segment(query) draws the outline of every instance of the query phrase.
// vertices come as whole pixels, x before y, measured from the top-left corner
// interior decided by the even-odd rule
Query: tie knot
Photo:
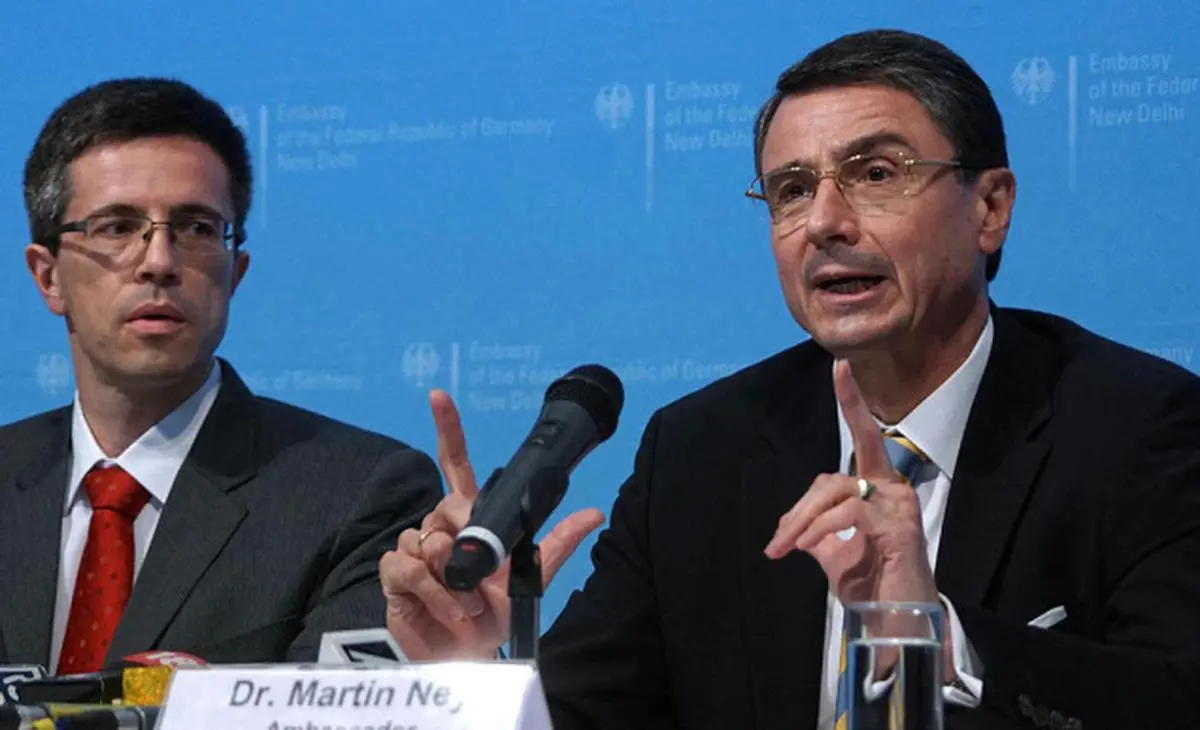
[[[922,465],[931,461],[929,457],[914,443],[895,428],[884,429],[884,445],[891,461],[897,472],[910,484],[914,483]]]
[[[930,458],[914,443],[895,428],[883,429],[885,449],[893,467],[905,481],[911,484],[915,483],[923,465],[932,462]],[[849,472],[852,476],[857,473],[855,454],[851,453],[849,467]]]
[[[885,442],[890,454],[892,453],[894,448],[892,444],[900,446],[921,462],[919,463],[927,463],[931,461],[927,454],[898,430],[894,428],[888,428],[882,432],[889,442]],[[894,462],[897,456],[893,456]]]
[[[93,467],[84,478],[84,486],[93,510],[110,510],[119,513],[129,520],[134,520],[148,501],[150,495],[131,475],[119,466],[113,465],[102,467]]]

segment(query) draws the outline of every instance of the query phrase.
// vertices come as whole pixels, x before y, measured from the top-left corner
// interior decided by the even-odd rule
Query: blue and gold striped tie
[[[884,429],[884,445],[894,468],[904,481],[911,485],[916,484],[918,474],[923,465],[930,462],[929,457],[910,440],[896,429]],[[843,619],[838,675],[838,682],[836,699],[835,730],[849,730],[852,684],[846,677],[847,665],[847,639]],[[850,460],[850,475],[856,473],[853,453]],[[893,727],[900,727],[899,723],[893,723]]]

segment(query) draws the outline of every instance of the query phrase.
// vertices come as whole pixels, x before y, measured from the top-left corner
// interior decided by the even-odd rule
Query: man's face
[[[903,165],[892,166],[888,160],[955,160],[955,151],[917,100],[904,92],[880,86],[858,86],[817,90],[783,100],[765,138],[761,168],[768,172],[799,165],[818,171],[830,171],[857,154],[865,161],[842,167],[854,189],[838,187],[831,175],[806,188],[787,175],[773,178],[786,181],[776,194],[802,212],[772,222],[772,245],[785,298],[794,318],[815,340],[838,357],[896,348],[914,333],[921,340],[948,338],[986,299],[985,256],[1002,245],[1013,197],[997,199],[993,182],[1012,179],[1006,171],[987,172],[979,181],[965,186],[951,166],[933,164],[913,164],[907,177]]]
[[[206,372],[226,329],[229,301],[249,263],[245,252],[202,253],[180,246],[164,225],[154,228],[149,244],[138,240],[121,256],[101,250],[83,232],[63,232],[57,257],[36,243],[27,249],[27,262],[51,311],[66,318],[78,378],[93,378],[100,382],[132,388],[150,387]],[[206,144],[186,137],[152,137],[96,146],[69,165],[70,201],[62,222],[78,221],[100,213],[141,214],[158,222],[214,213],[231,222],[235,218],[230,191],[230,174],[219,155]]]

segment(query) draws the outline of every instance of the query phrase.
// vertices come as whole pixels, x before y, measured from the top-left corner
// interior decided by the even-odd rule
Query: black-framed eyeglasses
[[[75,232],[82,233],[89,248],[114,257],[128,256],[150,242],[157,227],[166,227],[173,244],[186,253],[202,256],[216,256],[226,254],[232,250],[235,244],[233,225],[218,214],[197,212],[175,215],[165,221],[156,221],[147,216],[133,213],[101,213],[59,225],[58,234]]]
[[[791,165],[766,172],[754,180],[745,193],[747,197],[764,202],[774,224],[802,224],[810,211],[821,181],[827,178],[832,179],[851,208],[861,214],[902,212],[909,198],[917,192],[927,177],[917,172],[923,167],[973,169],[956,160],[927,159],[913,157],[899,150],[855,155],[847,158],[833,168],[820,171],[798,165]]]

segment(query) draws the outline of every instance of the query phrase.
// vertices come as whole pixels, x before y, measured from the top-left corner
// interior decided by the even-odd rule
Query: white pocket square
[[[1029,622],[1029,626],[1044,629],[1048,629],[1066,619],[1067,615],[1065,606],[1058,606],[1047,611]]]

